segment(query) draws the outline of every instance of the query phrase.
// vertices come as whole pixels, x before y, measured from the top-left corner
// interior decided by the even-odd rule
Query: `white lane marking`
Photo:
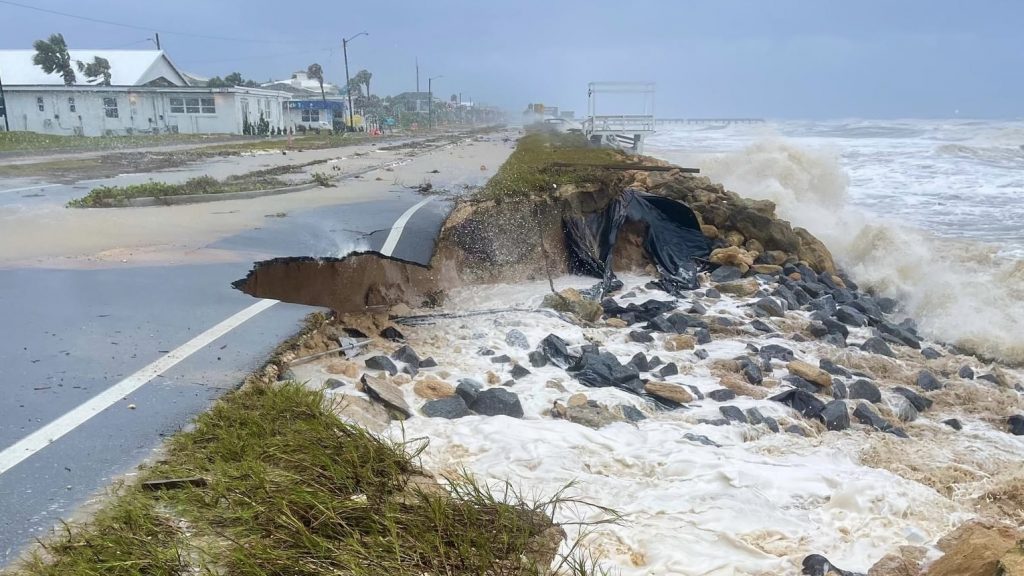
[[[45,184],[47,185],[26,186],[28,187],[17,188],[4,190],[0,190],[0,193],[17,192],[23,191],[43,189],[51,187],[59,186],[62,184]]]
[[[157,360],[131,375],[14,444],[0,452],[0,475],[87,421],[91,418],[209,344],[278,302],[277,300],[263,299],[226,319]]]
[[[429,197],[411,207],[399,217],[394,224],[380,251],[384,256],[391,256],[399,241],[405,226],[414,213],[433,199]]]

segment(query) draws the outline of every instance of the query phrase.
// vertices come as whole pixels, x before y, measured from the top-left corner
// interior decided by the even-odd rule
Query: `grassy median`
[[[224,396],[212,409],[198,418],[194,430],[172,437],[165,458],[142,472],[139,483],[125,486],[89,522],[65,526],[62,534],[44,544],[9,575],[14,576],[114,576],[203,574],[320,576],[326,574],[366,575],[541,575],[553,557],[561,531],[550,521],[554,508],[569,502],[559,495],[539,503],[528,503],[510,491],[495,493],[469,478],[453,479],[448,488],[409,481],[420,473],[409,445],[388,442],[337,418],[323,394],[295,383],[253,384]],[[593,566],[576,553],[560,567],[560,574],[593,574]],[[148,481],[187,478],[170,489],[146,490]]]

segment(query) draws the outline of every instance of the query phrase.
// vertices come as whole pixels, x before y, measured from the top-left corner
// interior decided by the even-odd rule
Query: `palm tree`
[[[368,99],[370,96],[370,81],[372,77],[372,73],[364,69],[356,73],[353,79],[356,81],[357,85],[361,84],[366,86],[366,95]]]
[[[321,65],[314,63],[307,67],[307,76],[317,80],[322,94],[322,99],[326,101],[324,86],[323,71]]]
[[[50,36],[48,40],[37,40],[32,44],[37,53],[33,56],[33,63],[39,66],[48,74],[56,73],[60,74],[66,86],[72,86],[76,81],[76,77],[66,43],[62,35],[58,33]]]
[[[98,56],[94,56],[93,62],[87,64],[81,61],[76,61],[79,72],[83,73],[91,82],[101,86],[110,86],[111,80],[110,64],[108,60]]]

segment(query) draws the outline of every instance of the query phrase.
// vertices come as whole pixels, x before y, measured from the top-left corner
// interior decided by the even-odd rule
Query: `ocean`
[[[774,200],[779,215],[819,236],[855,280],[884,294],[899,298],[928,336],[1013,365],[1024,363],[1024,121],[912,120],[890,121],[780,121],[757,125],[665,127],[647,141],[646,153],[685,166],[700,168],[703,174],[745,197]]]

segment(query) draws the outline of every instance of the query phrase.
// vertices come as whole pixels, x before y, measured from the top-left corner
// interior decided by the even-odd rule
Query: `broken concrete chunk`
[[[366,393],[370,398],[399,413],[406,418],[411,417],[412,413],[408,405],[405,400],[401,390],[397,387],[383,379],[365,374],[361,377],[361,382]]]
[[[398,372],[397,366],[386,356],[378,355],[366,359],[364,363],[367,368],[384,371],[393,376],[397,374]]]

